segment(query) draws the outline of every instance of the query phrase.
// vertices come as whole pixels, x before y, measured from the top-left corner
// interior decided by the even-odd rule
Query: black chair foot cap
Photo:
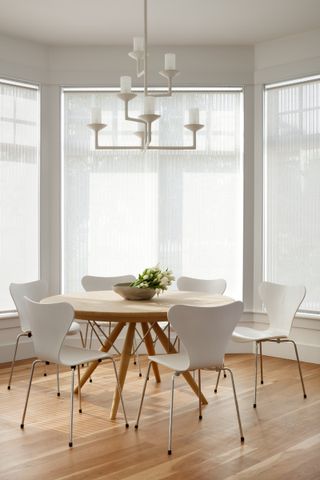
[[[139,377],[142,377],[142,373],[139,373]]]
[[[133,362],[135,366],[137,363],[136,361]]]
[[[304,398],[307,398],[307,396],[308,395],[304,394]]]
[[[224,378],[227,378],[227,374],[225,372],[224,374]]]
[[[172,453],[172,451],[170,450],[168,450],[168,455],[171,455]]]
[[[214,389],[214,393],[217,393],[217,389]]]
[[[127,427],[125,428],[129,428],[129,424],[127,422],[125,426]]]
[[[253,408],[256,408],[256,404],[253,404]]]
[[[9,391],[11,387],[10,386],[9,384],[7,388]]]
[[[82,409],[79,409],[79,413],[82,413]]]
[[[244,437],[241,437],[241,443],[245,442],[244,441]]]
[[[21,424],[20,427],[22,429],[24,429],[24,424]]]
[[[89,382],[92,383],[92,379],[90,377]]]
[[[42,375],[46,377],[47,375],[47,373],[45,373]]]
[[[57,392],[57,396],[60,397],[60,392]]]
[[[264,384],[264,382],[265,381],[261,380],[261,384]]]
[[[138,429],[138,425],[136,423],[135,428],[136,429]]]
[[[80,365],[83,367],[84,367],[84,364]]]
[[[70,448],[73,447],[73,443],[71,442],[69,442],[69,446]]]
[[[199,420],[202,420],[202,415],[199,415]]]

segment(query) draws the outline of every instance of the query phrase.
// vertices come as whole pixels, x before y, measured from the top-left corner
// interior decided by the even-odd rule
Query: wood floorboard
[[[124,394],[130,428],[126,430],[121,410],[116,420],[108,420],[115,383],[111,365],[106,364],[101,366],[94,372],[93,383],[87,383],[83,388],[83,413],[79,414],[75,397],[74,448],[68,448],[70,374],[68,370],[61,371],[61,398],[56,397],[55,366],[47,366],[48,375],[44,378],[42,366],[37,368],[31,393],[24,431],[20,426],[31,361],[18,361],[14,374],[11,391],[6,390],[10,364],[0,364],[0,480],[7,480],[259,480],[320,480],[320,365],[302,363],[308,399],[303,398],[296,361],[265,357],[264,364],[265,384],[258,387],[257,409],[253,409],[254,356],[249,354],[226,356],[226,363],[234,372],[245,439],[245,443],[241,446],[230,378],[222,379],[216,395],[213,390],[217,373],[204,371],[202,375],[202,387],[209,404],[203,407],[203,421],[198,421],[198,400],[181,377],[176,383],[173,438],[173,455],[167,456],[168,414],[171,380],[171,371],[160,368],[162,383],[156,384],[153,375],[148,384],[145,401],[138,431],[134,429],[144,378],[139,378],[137,368],[131,363],[128,373]],[[146,371],[146,359],[142,359],[142,368]]]

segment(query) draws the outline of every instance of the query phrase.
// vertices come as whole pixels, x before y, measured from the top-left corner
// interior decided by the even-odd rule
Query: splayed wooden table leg
[[[132,322],[128,324],[127,332],[124,344],[122,349],[119,370],[119,383],[122,391],[124,385],[129,363],[131,356],[135,331],[136,324]],[[110,415],[110,419],[115,419],[116,417],[120,399],[118,389],[116,388],[114,393],[112,406]]]

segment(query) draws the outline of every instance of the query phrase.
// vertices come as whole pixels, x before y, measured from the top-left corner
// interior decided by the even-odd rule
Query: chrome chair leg
[[[87,322],[85,330],[85,334],[84,345],[85,349],[87,344],[88,338],[89,322]]]
[[[85,348],[86,344],[82,333],[81,328],[80,331],[79,331],[81,343],[83,348]]]
[[[80,365],[77,365],[78,383],[78,393],[79,409],[79,413],[82,413],[82,397],[81,390],[80,373]]]
[[[198,391],[199,407],[199,420],[202,420],[202,410],[201,393],[201,371],[202,370],[198,369],[198,385],[199,393]]]
[[[110,359],[112,362],[114,370],[117,386],[118,391],[121,403],[125,421],[126,428],[130,427],[129,426],[127,419],[126,412],[123,399],[121,387],[119,382],[118,373],[117,371],[115,362],[113,358],[111,356]]]
[[[256,408],[257,389],[257,379],[258,361],[258,342],[255,342],[256,351],[255,354],[255,386],[254,399],[253,408]]]
[[[59,366],[57,363],[56,367],[56,371],[57,383],[57,395],[59,398],[60,394],[60,386],[59,371]]]
[[[235,404],[236,408],[238,421],[239,427],[240,432],[241,442],[244,442],[244,438],[241,421],[240,417],[240,413],[238,404],[235,386],[234,380],[233,373],[230,368],[226,368],[224,369],[230,372],[231,378],[233,391]]]
[[[145,394],[146,388],[147,383],[149,379],[150,371],[152,363],[153,362],[149,362],[146,376],[142,393],[139,409],[137,418],[135,426],[135,429],[138,429],[141,412]]]
[[[219,383],[221,372],[221,368],[218,373],[216,384],[215,388],[214,389],[214,393],[217,393],[217,391]]]
[[[33,376],[35,367],[37,363],[41,363],[44,361],[40,360],[35,360],[32,364],[30,375],[29,382],[26,399],[24,409],[22,418],[20,426],[22,430],[24,427],[24,422],[27,409],[28,402],[30,393]]]
[[[69,447],[72,447],[73,445],[73,416],[74,396],[74,378],[76,366],[72,366],[71,369],[71,383],[70,402],[70,432],[69,443]]]
[[[298,366],[301,382],[302,388],[303,390],[303,394],[304,398],[307,398],[307,394],[306,394],[304,382],[302,374],[301,366],[299,357],[298,352],[297,346],[295,342],[296,341],[290,340],[286,340],[289,342],[293,344],[294,346],[295,351],[297,360]]]
[[[16,341],[13,359],[12,359],[10,375],[8,384],[7,389],[10,390],[13,373],[16,357],[19,341],[22,336],[26,336],[31,337],[31,332],[22,332],[16,337]]]
[[[260,354],[260,381],[262,385],[264,383],[263,374],[263,358],[262,347],[262,343],[260,340],[259,344]]]
[[[173,418],[173,407],[174,395],[175,377],[179,376],[179,372],[175,372],[172,377],[171,396],[170,408],[169,425],[169,434],[168,451],[168,455],[171,455],[172,451],[172,438]]]
[[[140,362],[139,353],[137,351],[137,344],[135,336],[134,337],[133,341],[134,357],[134,364],[138,366],[139,377],[142,377],[141,367]]]

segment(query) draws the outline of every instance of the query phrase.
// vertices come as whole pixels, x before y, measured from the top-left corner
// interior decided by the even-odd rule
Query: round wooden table
[[[131,355],[136,324],[140,324],[143,334],[143,338],[149,355],[155,355],[154,346],[150,330],[154,331],[166,352],[171,353],[177,353],[166,334],[157,322],[167,321],[167,312],[172,305],[182,304],[196,306],[219,306],[234,302],[231,298],[221,295],[211,295],[206,293],[198,292],[168,291],[147,301],[127,301],[112,291],[94,291],[52,296],[42,300],[43,303],[67,302],[72,305],[75,311],[75,319],[112,322],[116,324],[100,350],[106,352],[110,349],[124,327],[129,324],[121,353],[119,372],[119,381],[122,389],[124,384]],[[90,364],[82,375],[80,385],[83,386],[98,365],[97,361]],[[119,390],[115,389],[111,411],[110,418],[115,419],[119,403]],[[194,392],[199,395],[198,387],[191,374],[187,371],[183,376]],[[161,382],[157,364],[153,364],[153,369],[156,381]],[[205,405],[207,401],[201,392],[201,400]]]

